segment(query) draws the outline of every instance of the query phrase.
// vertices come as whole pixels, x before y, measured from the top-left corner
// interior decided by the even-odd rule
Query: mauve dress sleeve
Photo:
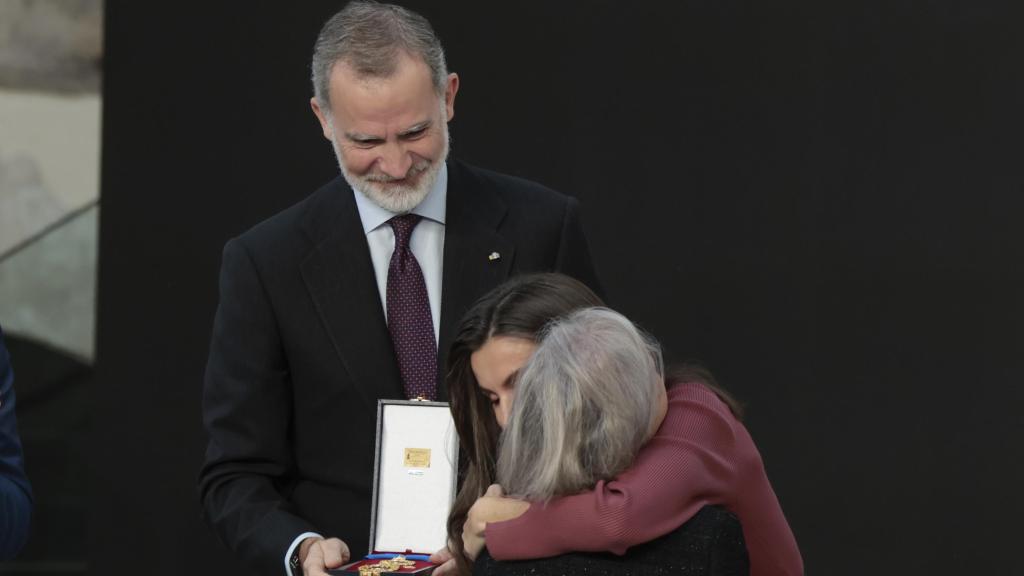
[[[688,520],[704,506],[726,503],[736,483],[739,455],[734,425],[738,424],[714,393],[698,384],[681,384],[670,389],[667,416],[655,436],[643,447],[630,469],[613,480],[599,482],[592,491],[555,499],[545,504],[534,503],[523,515],[510,521],[487,524],[485,535],[488,550],[495,559],[506,560],[549,557],[573,551],[610,551],[621,555],[630,547],[665,535]]]
[[[748,549],[752,576],[798,576],[803,574],[802,557],[765,472],[761,457],[748,432],[713,391],[697,383],[686,383],[670,388],[668,413],[657,433],[641,450],[631,468],[616,479],[599,482],[592,491],[555,499],[546,504],[533,503],[524,515],[509,521],[488,524],[484,533],[489,554],[500,561],[551,557],[571,552],[607,551],[622,555],[628,548],[661,537],[685,523],[706,505],[722,505],[739,516]]]

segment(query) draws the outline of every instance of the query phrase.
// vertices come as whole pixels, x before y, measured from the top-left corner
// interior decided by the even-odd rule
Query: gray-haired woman
[[[633,463],[615,477],[603,476],[622,465],[621,448],[603,450],[593,441],[588,449],[563,449],[562,456],[577,454],[578,466],[528,447],[540,441],[530,428],[540,424],[531,416],[522,416],[521,431],[514,432],[516,413],[533,361],[541,366],[544,346],[557,330],[573,328],[563,320],[578,310],[604,305],[582,284],[564,276],[549,274],[513,278],[481,298],[465,316],[450,353],[446,379],[454,418],[466,459],[462,487],[449,518],[450,545],[460,573],[469,573],[471,560],[486,545],[492,557],[504,560],[547,558],[572,551],[630,553],[674,532],[708,506],[720,505],[739,516],[754,575],[802,574],[802,562],[795,541],[766,476],[761,458],[727,394],[718,389],[707,371],[689,370],[663,378],[655,343],[618,332],[634,330],[631,324],[611,323],[616,338],[587,340],[588,346],[561,347],[559,354],[582,355],[562,370],[559,384],[588,392],[573,396],[566,390],[557,393],[565,397],[554,401],[550,391],[538,390],[536,398],[548,407],[518,408],[526,412],[553,410],[547,418],[560,420],[577,411],[584,416],[567,430],[554,423],[565,439],[587,445],[579,425],[606,433],[612,428],[600,428],[606,409],[638,419],[653,405],[653,421],[635,425],[615,441],[635,447]],[[628,394],[626,399],[593,400],[582,373],[615,373],[597,358],[615,358],[621,387],[645,392]],[[533,497],[560,494],[548,501],[498,497],[497,487],[487,487],[499,479],[499,467],[508,489]],[[658,381],[667,387],[668,412],[658,410]],[[651,406],[627,407],[646,393]],[[532,467],[525,475],[518,474],[510,460]],[[548,378],[531,380],[540,388],[553,383]],[[597,471],[590,477],[576,473],[581,467]],[[591,330],[576,331],[579,338],[591,338]],[[640,444],[655,427],[658,431],[640,448]],[[437,573],[453,573],[448,562]],[[630,354],[619,348],[632,341]],[[440,552],[434,561],[443,561],[448,554]],[[557,365],[567,360],[552,354]]]
[[[496,477],[511,496],[534,502],[546,502],[555,496],[578,493],[626,471],[643,445],[653,436],[668,412],[660,347],[620,314],[604,308],[585,308],[551,323],[543,333],[539,344],[516,378],[516,397],[500,441]],[[496,562],[484,553],[473,569],[479,576],[504,576],[579,573],[593,574],[679,574],[729,576],[748,575],[749,563],[739,522],[723,510],[708,508],[685,525],[619,558],[581,554],[525,563]]]
[[[667,402],[660,348],[641,334],[630,321],[620,314],[604,308],[586,308],[554,321],[545,330],[539,344],[516,378],[516,397],[500,441],[497,468],[498,482],[509,495],[529,501],[545,502],[557,495],[572,494],[591,488],[600,480],[613,478],[628,468],[645,442],[652,436],[665,417]]]

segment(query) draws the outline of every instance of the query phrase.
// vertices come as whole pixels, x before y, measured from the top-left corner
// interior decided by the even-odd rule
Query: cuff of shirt
[[[311,537],[323,538],[323,536],[317,533],[311,532],[305,532],[296,537],[287,550],[284,558],[285,572],[287,576],[297,576],[299,575],[294,575],[291,569],[290,562],[291,557],[297,548],[304,539]]]

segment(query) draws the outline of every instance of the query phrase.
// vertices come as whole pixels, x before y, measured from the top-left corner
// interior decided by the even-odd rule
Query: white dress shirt
[[[413,230],[410,240],[410,247],[422,271],[430,305],[436,345],[439,339],[439,324],[440,314],[447,185],[447,166],[443,163],[433,187],[425,198],[412,212],[423,218]],[[388,271],[395,244],[394,231],[387,222],[397,214],[388,211],[375,204],[360,191],[352,190],[368,244],[382,307],[387,317],[386,291]],[[297,546],[307,537],[323,537],[319,534],[308,532],[300,535],[293,541],[284,558],[286,576],[293,576],[289,561]]]
[[[447,184],[447,166],[443,163],[433,187],[423,201],[411,211],[423,218],[413,230],[410,240],[410,247],[422,271],[430,305],[436,345],[439,338],[439,323],[440,315]],[[354,191],[355,200],[369,247],[383,310],[387,315],[386,290],[389,265],[394,249],[395,239],[393,230],[387,222],[398,214],[383,209],[360,192]]]

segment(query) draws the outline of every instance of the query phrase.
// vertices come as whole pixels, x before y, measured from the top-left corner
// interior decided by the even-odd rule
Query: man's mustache
[[[405,176],[401,177],[397,177],[382,173],[370,174],[364,177],[368,181],[379,183],[388,183],[405,180],[416,176],[424,172],[431,166],[431,161],[424,159],[411,166]]]

